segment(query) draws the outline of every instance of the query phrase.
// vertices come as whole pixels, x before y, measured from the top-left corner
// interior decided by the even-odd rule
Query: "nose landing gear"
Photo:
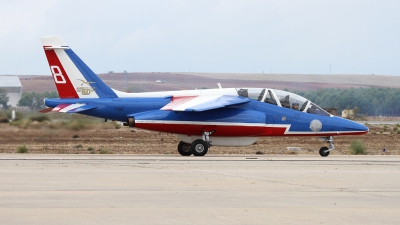
[[[323,137],[318,139],[328,142],[326,143],[329,143],[329,147],[331,147],[329,149],[326,147],[325,146],[320,148],[319,153],[322,157],[327,157],[329,155],[330,151],[334,150],[335,148],[333,142],[333,136],[328,136],[330,137]]]

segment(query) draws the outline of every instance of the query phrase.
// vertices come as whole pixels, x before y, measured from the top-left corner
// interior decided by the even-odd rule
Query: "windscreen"
[[[278,90],[274,90],[276,94],[277,95],[282,107],[289,108],[295,110],[305,109],[304,108],[308,100],[296,94],[289,92]]]
[[[330,116],[330,114],[317,105],[311,102],[306,112],[308,113],[315,114],[323,116]]]
[[[239,88],[241,89],[236,89],[238,93],[239,96],[241,96],[249,98],[254,100],[261,101],[264,95],[265,91],[265,89],[261,88]]]

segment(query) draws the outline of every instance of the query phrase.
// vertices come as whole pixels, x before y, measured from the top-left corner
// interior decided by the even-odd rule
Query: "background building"
[[[12,106],[13,107],[17,106],[17,104],[19,101],[21,97],[22,93],[22,86],[20,80],[18,76],[0,76],[0,89],[4,89],[7,93],[7,95],[9,98],[9,100],[7,104]]]

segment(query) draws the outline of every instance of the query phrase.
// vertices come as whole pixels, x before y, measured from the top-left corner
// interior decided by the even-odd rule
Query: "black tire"
[[[191,149],[191,144],[190,144],[180,141],[177,148],[180,155],[181,154],[183,156],[190,156],[192,154]]]
[[[198,140],[193,141],[191,145],[191,153],[195,156],[203,156],[207,153],[208,149],[208,145],[205,141],[201,139],[196,139]]]
[[[329,149],[326,147],[321,147],[319,151],[319,154],[323,157],[327,157],[328,156],[330,152],[324,152]]]

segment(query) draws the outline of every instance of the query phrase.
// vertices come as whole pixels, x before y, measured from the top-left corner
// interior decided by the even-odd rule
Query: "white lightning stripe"
[[[259,123],[240,123],[220,122],[208,122],[188,121],[179,121],[159,120],[136,120],[135,123],[151,123],[170,124],[178,124],[182,125],[186,124],[195,125],[209,125],[228,126],[254,126],[263,127],[267,124]]]
[[[71,105],[66,107],[59,111],[60,112],[65,113],[69,111],[70,110],[75,109],[79,107],[86,105],[84,104],[73,104]]]
[[[223,95],[213,95],[209,96],[200,96],[189,101],[172,109],[174,111],[183,111],[188,108],[190,108],[194,106],[199,105],[204,103],[218,98],[222,96]]]
[[[62,108],[58,106],[52,109],[54,110],[51,111],[55,112],[59,112],[61,109]]]
[[[298,131],[294,132],[292,131],[286,132],[286,130],[284,134],[314,134],[316,135],[321,134],[323,136],[327,136],[324,134],[342,134],[347,133],[345,134],[355,133],[364,132],[362,131],[328,131],[312,132],[313,131],[307,132],[308,131],[300,132]]]

